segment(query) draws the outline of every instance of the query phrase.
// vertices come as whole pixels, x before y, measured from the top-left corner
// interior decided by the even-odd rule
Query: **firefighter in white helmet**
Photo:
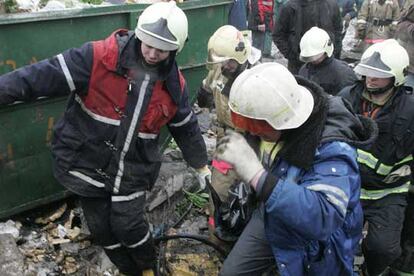
[[[245,71],[237,77],[230,91],[229,104],[232,121],[235,126],[261,139],[257,144],[250,143],[241,135],[235,132],[230,132],[218,142],[216,157],[231,164],[235,172],[255,190],[260,203],[223,265],[220,275],[260,275],[276,263],[280,275],[353,275],[353,255],[361,237],[363,220],[359,197],[360,184],[355,145],[361,146],[369,144],[375,137],[375,124],[370,120],[357,117],[347,106],[341,98],[329,96],[316,84],[300,77],[295,77],[282,65],[275,63],[264,63]]]
[[[379,130],[379,136],[371,148],[358,150],[358,159],[361,172],[361,198],[365,219],[368,223],[368,233],[362,244],[365,261],[365,269],[369,275],[381,275],[401,254],[401,233],[407,201],[407,194],[412,183],[412,172],[414,145],[414,108],[414,97],[411,87],[404,87],[406,69],[409,64],[409,57],[406,50],[393,38],[370,46],[363,54],[360,62],[355,68],[355,72],[362,76],[362,80],[354,85],[341,91],[340,95],[349,101],[357,113],[373,119],[377,122]]]
[[[353,84],[357,79],[353,71],[346,62],[339,60],[332,56],[334,50],[334,46],[327,32],[319,27],[312,27],[302,36],[300,43],[300,60],[305,63],[300,69],[298,74],[303,77],[315,82],[321,86],[328,93],[335,96],[343,88]]]
[[[216,30],[210,38],[208,42],[208,50],[207,67],[209,71],[207,76],[203,81],[198,93],[198,103],[200,107],[215,107],[217,117],[216,128],[217,139],[221,138],[224,134],[224,129],[235,129],[231,121],[230,114],[228,107],[228,97],[232,83],[237,76],[246,69],[250,68],[259,62],[261,55],[260,51],[252,46],[250,40],[241,32],[231,25],[224,25]],[[238,223],[233,223],[233,227],[226,227],[221,221],[221,216],[227,216],[229,221],[234,221],[234,218],[222,213],[219,214],[220,206],[228,203],[229,189],[239,182],[233,171],[224,171],[219,167],[223,165],[214,160],[212,174],[212,193],[216,192],[217,196],[213,193],[210,207],[210,230],[215,230],[215,236],[224,241],[234,241],[242,229]],[[224,208],[231,213],[230,209]]]
[[[185,160],[201,174],[208,177],[206,148],[195,116],[188,101],[189,96],[184,79],[175,60],[176,54],[181,51],[187,38],[188,25],[185,13],[172,1],[158,3],[148,6],[141,14],[135,31],[117,30],[104,40],[85,43],[81,48],[68,50],[54,57],[0,76],[0,104],[7,104],[17,100],[31,100],[40,96],[71,95],[64,116],[57,122],[52,147],[55,176],[60,183],[79,197],[87,223],[96,244],[102,246],[112,262],[116,265],[122,274],[129,275],[150,275],[155,267],[156,255],[148,222],[145,218],[145,193],[153,186],[159,171],[161,160],[158,144],[160,129],[166,125],[182,151]]]

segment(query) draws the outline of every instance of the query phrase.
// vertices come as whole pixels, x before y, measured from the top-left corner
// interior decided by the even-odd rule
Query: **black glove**
[[[200,87],[197,93],[197,102],[199,107],[204,108],[213,108],[214,106],[214,99],[213,94],[202,87]]]

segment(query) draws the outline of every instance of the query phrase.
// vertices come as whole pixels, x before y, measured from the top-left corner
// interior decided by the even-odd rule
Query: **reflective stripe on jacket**
[[[159,133],[162,126],[167,125],[170,131],[183,153],[184,158],[192,167],[199,168],[207,163],[206,148],[195,116],[188,101],[188,92],[183,78],[175,61],[175,53],[172,53],[165,67],[160,67],[157,73],[143,69],[139,52],[140,42],[131,31],[117,30],[105,40],[87,43],[80,48],[70,49],[55,57],[20,69],[0,77],[0,91],[7,91],[7,98],[0,96],[0,101],[27,100],[34,99],[40,96],[55,96],[71,93],[63,118],[56,124],[52,144],[52,152],[54,159],[54,173],[57,180],[75,193],[84,196],[107,196],[107,191],[120,196],[133,194],[151,188],[158,175],[161,161],[158,145]]]
[[[360,182],[355,149],[344,142],[331,142],[322,145],[317,150],[314,165],[307,171],[289,165],[284,161],[279,161],[272,171],[272,173],[279,176],[279,181],[265,204],[266,212],[265,221],[266,233],[276,259],[280,273],[284,276],[319,275],[353,275],[353,256],[362,233],[362,211],[359,201]]]
[[[372,147],[367,149],[358,149],[358,161],[360,165],[362,189],[361,194],[361,199],[379,199],[391,193],[406,193],[411,180],[413,160],[414,142],[414,111],[412,107],[414,104],[414,96],[410,88],[404,87],[399,87],[391,98],[378,112],[375,117],[379,130],[379,135],[376,141]],[[361,114],[362,110],[361,104],[364,87],[363,82],[358,82],[355,86],[348,87],[341,91],[340,95],[349,101],[353,107],[356,113]]]

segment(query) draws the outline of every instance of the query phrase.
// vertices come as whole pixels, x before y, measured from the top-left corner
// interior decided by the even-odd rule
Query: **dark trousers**
[[[404,219],[404,214],[407,203],[407,199],[406,194],[391,194],[383,198],[376,200],[363,200],[361,201],[364,213],[364,218],[367,223],[368,221],[368,233],[362,244],[362,248],[364,255],[366,267],[370,276],[379,275],[401,255],[401,247],[400,242]]]
[[[111,197],[103,198],[92,198],[80,197],[81,205],[89,228],[95,243],[103,247],[110,260],[117,266],[121,273],[134,276],[141,275],[143,270],[155,267],[156,256],[151,235],[148,237],[149,227],[145,219],[144,209],[145,201],[145,196],[131,200],[125,201],[111,201]]]
[[[252,38],[253,42],[252,44],[255,48],[259,49],[262,53],[262,55],[264,50],[265,44],[265,32],[257,31],[252,31]]]
[[[270,271],[275,269],[276,265],[274,257],[270,246],[265,236],[264,221],[264,212],[263,208],[259,208],[254,211],[250,220],[230,253],[227,257],[219,274],[221,276],[245,276],[262,275]]]
[[[414,192],[409,193],[408,200],[408,204],[406,210],[403,229],[401,239],[402,250],[402,254],[398,260],[391,266],[400,271],[409,273],[414,271]]]

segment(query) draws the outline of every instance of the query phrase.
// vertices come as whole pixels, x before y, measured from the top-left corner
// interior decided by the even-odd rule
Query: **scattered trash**
[[[9,220],[0,224],[0,234],[5,233],[13,235],[13,243],[21,258],[20,267],[21,271],[11,275],[40,276],[74,275],[79,276],[120,276],[117,269],[105,254],[102,248],[93,244],[82,211],[76,198],[70,198],[50,211],[34,210],[25,217],[18,221]],[[208,237],[206,206],[208,199],[208,194],[204,192],[192,192],[198,185],[194,172],[184,161],[181,152],[173,141],[164,154],[160,175],[152,190],[147,196],[147,207],[149,220],[161,236],[168,228],[175,227],[177,232]],[[220,266],[219,254],[212,248],[198,241],[181,239],[161,242],[160,248],[164,248],[166,262],[171,271],[171,275],[216,275]],[[204,133],[204,138],[210,142],[210,152],[215,149],[215,134],[208,128]],[[9,257],[0,252],[0,263]],[[212,117],[204,115],[206,125],[210,125],[207,119]],[[169,233],[174,233],[174,229],[170,229]],[[54,208],[50,204],[48,208]]]
[[[67,209],[67,205],[68,204],[64,203],[56,210],[52,211],[52,213],[46,215],[38,218],[35,221],[35,223],[42,224],[47,224],[56,220],[61,217],[66,210]]]

